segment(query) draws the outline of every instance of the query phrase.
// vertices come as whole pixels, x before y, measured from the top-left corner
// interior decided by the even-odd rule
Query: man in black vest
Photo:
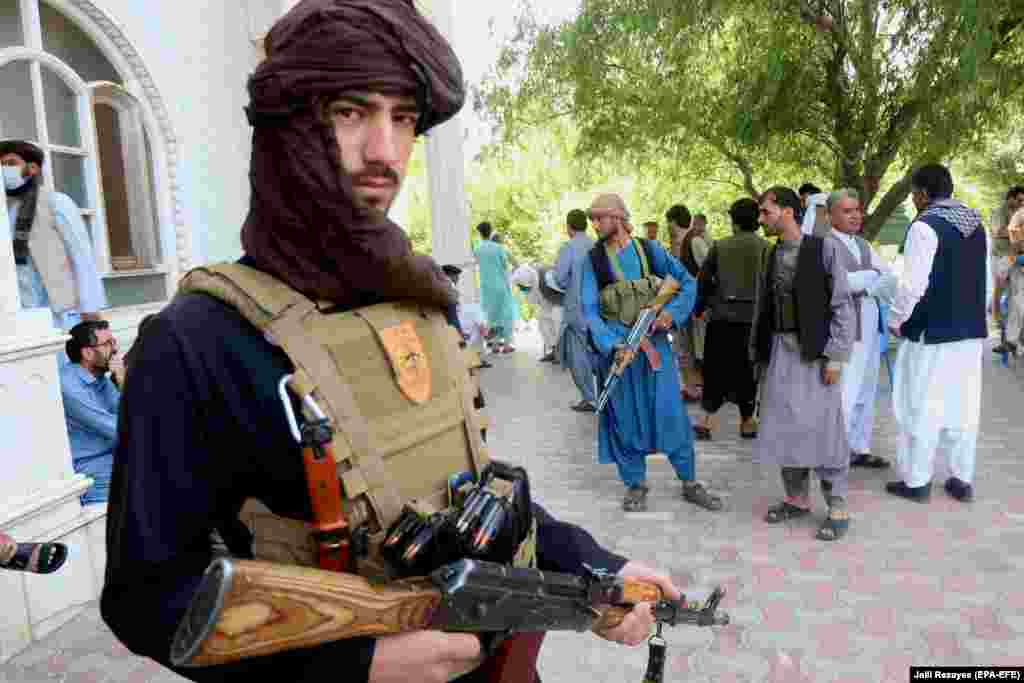
[[[800,199],[792,189],[774,186],[761,196],[759,217],[768,235],[780,238],[768,255],[758,294],[757,315],[752,336],[754,361],[764,368],[761,426],[754,450],[754,461],[781,466],[786,498],[768,511],[764,521],[774,524],[810,514],[809,481],[810,469],[815,468],[829,512],[816,537],[829,542],[843,537],[850,522],[846,507],[849,465],[849,449],[844,421],[840,380],[841,369],[851,349],[856,331],[856,321],[844,262],[837,250],[843,248],[835,239],[802,234],[800,224]]]
[[[893,409],[901,432],[897,458],[902,480],[886,484],[889,493],[923,503],[930,498],[935,449],[946,450],[952,477],[945,482],[945,489],[953,498],[965,502],[972,501],[977,435],[980,417],[983,342],[987,338],[986,303],[991,297],[992,280],[988,275],[989,241],[978,212],[951,198],[954,185],[949,170],[939,165],[926,165],[912,175],[912,197],[920,213],[910,227],[904,244],[904,265],[888,323],[891,332],[904,338],[894,369]]]

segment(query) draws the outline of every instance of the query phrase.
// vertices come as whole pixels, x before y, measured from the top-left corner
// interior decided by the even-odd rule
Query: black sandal
[[[694,425],[693,428],[695,439],[699,441],[708,441],[712,440],[712,430],[703,425]]]
[[[0,564],[0,568],[11,570],[32,572],[42,574],[53,573],[63,565],[67,558],[68,552],[67,546],[61,543],[19,543],[13,557],[5,564]]]
[[[816,539],[829,542],[839,540],[845,535],[849,528],[850,524],[849,514],[844,511],[841,513],[846,516],[842,518],[837,518],[833,517],[831,511],[819,528],[816,534]]]
[[[721,498],[712,494],[700,483],[690,485],[683,484],[682,497],[687,501],[711,511],[720,511],[723,507],[723,503]]]
[[[811,513],[810,509],[801,508],[784,501],[783,501],[768,510],[763,520],[770,524],[775,524],[794,519],[801,518]]]
[[[868,453],[862,453],[860,454],[855,454],[851,461],[851,467],[862,467],[876,469],[882,469],[891,467],[890,463],[886,458]]]
[[[632,486],[627,489],[622,505],[624,512],[643,512],[647,510],[647,505],[646,500],[649,489],[645,486]]]

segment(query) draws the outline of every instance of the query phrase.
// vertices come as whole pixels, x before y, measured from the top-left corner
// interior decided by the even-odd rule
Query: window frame
[[[43,0],[18,0],[23,44],[0,49],[0,66],[16,61],[28,61],[34,105],[37,144],[44,149],[48,159],[48,169],[42,174],[45,186],[52,191],[56,189],[52,153],[69,154],[83,159],[83,178],[86,206],[78,207],[89,228],[98,274],[102,280],[162,274],[171,277],[177,256],[173,247],[176,240],[169,239],[167,232],[175,223],[168,218],[169,200],[161,195],[167,189],[163,174],[162,139],[148,102],[139,91],[138,84],[119,59],[110,54],[110,46],[93,31],[83,17],[60,1],[45,3],[83,31],[118,73],[124,85],[107,81],[85,82],[71,66],[44,49],[43,34],[39,5]],[[102,181],[99,165],[97,132],[93,108],[97,89],[111,87],[137,107],[135,118],[140,134],[148,138],[148,155],[144,146],[141,156],[150,191],[142,202],[145,207],[148,227],[152,232],[155,262],[139,269],[115,270],[112,266]],[[47,118],[47,104],[44,99],[42,69],[45,65],[74,93],[77,106],[80,148],[69,147],[51,142]],[[118,110],[120,126],[122,109],[114,102],[106,102]]]
[[[153,145],[152,136],[148,130],[143,102],[125,87],[108,81],[97,81],[86,84],[90,94],[90,110],[93,114],[95,128],[95,107],[99,104],[111,107],[117,114],[117,124],[120,130],[122,159],[125,170],[125,185],[130,212],[145,224],[140,228],[150,233],[153,258],[147,265],[132,269],[114,269],[108,243],[108,258],[111,263],[110,272],[118,277],[166,272],[166,252],[160,228],[159,205],[154,167],[156,162],[147,153],[146,137],[150,138],[148,149],[151,153]],[[102,173],[97,178],[101,198],[103,196]],[[136,231],[129,227],[130,236],[134,237]],[[136,251],[142,251],[142,246],[136,246]],[[144,255],[136,252],[137,259]],[[96,134],[98,146],[98,128]]]

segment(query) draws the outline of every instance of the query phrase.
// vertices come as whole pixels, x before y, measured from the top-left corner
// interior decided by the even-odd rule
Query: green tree
[[[692,174],[713,178],[727,164],[729,175],[753,195],[767,184],[789,177],[791,184],[817,179],[829,186],[859,187],[872,211],[866,219],[865,233],[873,238],[892,210],[907,198],[911,168],[925,162],[955,158],[1005,123],[1008,104],[1020,97],[1024,74],[1024,2],[1004,0],[583,0],[579,16],[559,26],[544,26],[535,21],[528,5],[520,18],[517,33],[505,46],[493,75],[476,94],[477,108],[492,113],[504,134],[514,138],[549,117],[571,117],[581,133],[577,153],[584,158],[608,157],[638,161],[653,153],[669,156]]]

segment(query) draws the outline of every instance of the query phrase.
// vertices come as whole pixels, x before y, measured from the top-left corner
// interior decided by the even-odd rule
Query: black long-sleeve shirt
[[[172,636],[212,555],[211,531],[234,523],[245,498],[257,498],[280,516],[311,518],[300,451],[289,431],[277,390],[279,379],[294,368],[284,353],[233,309],[209,296],[193,294],[177,296],[150,324],[137,344],[122,400],[107,527],[108,561],[100,608],[105,622],[131,651],[167,665]],[[208,668],[176,669],[178,673],[194,681],[239,681],[261,673],[275,680],[304,681],[344,680],[367,681],[375,640],[356,638],[305,649]],[[538,564],[546,570],[580,573],[583,563],[617,572],[626,560],[600,547],[589,533],[577,526],[556,521],[538,507]],[[460,681],[475,681],[473,672]]]

